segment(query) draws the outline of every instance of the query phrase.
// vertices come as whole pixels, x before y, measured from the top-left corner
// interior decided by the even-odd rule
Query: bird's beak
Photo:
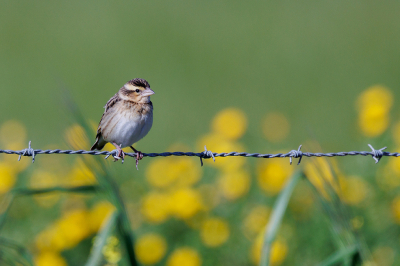
[[[155,92],[149,88],[147,88],[142,92],[142,96],[149,96],[154,94]]]

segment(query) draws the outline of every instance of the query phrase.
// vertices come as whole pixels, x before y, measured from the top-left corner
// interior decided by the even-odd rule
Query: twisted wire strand
[[[240,152],[234,152],[214,153],[207,150],[206,145],[204,151],[199,153],[189,152],[173,152],[151,153],[143,153],[143,157],[158,157],[181,156],[199,157],[202,165],[203,165],[202,159],[208,159],[212,158],[215,163],[215,157],[226,157],[235,156],[259,158],[290,158],[290,164],[292,164],[292,158],[299,158],[298,164],[300,164],[303,156],[308,157],[325,157],[348,156],[356,156],[358,155],[367,156],[371,155],[377,164],[383,156],[400,157],[400,153],[396,152],[392,153],[383,151],[386,147],[376,150],[369,144],[368,145],[372,151],[354,151],[330,153],[323,153],[301,152],[301,144],[297,150],[292,150],[287,153],[267,154]],[[9,154],[14,154],[19,155],[18,161],[23,156],[27,156],[32,157],[32,161],[33,163],[37,154],[65,154],[74,155],[72,154],[105,155],[106,160],[110,155],[119,160],[117,156],[117,150],[109,151],[98,151],[76,150],[61,150],[59,149],[51,150],[31,149],[31,142],[29,142],[29,147],[26,149],[17,151],[11,150],[4,150],[0,149],[0,153]],[[124,153],[127,156],[136,158],[137,154],[135,153]]]

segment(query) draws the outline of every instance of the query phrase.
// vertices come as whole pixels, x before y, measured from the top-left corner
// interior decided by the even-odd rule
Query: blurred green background
[[[72,143],[70,135],[78,130],[69,127],[77,121],[64,105],[63,91],[67,89],[89,123],[97,124],[107,101],[128,80],[138,77],[147,79],[156,93],[152,98],[154,106],[154,122],[152,130],[136,147],[143,152],[159,152],[183,149],[199,153],[205,144],[212,148],[219,141],[207,135],[217,125],[228,125],[232,116],[215,123],[216,114],[232,106],[244,114],[247,129],[220,147],[236,148],[240,151],[266,153],[287,152],[312,139],[320,144],[314,151],[334,152],[356,150],[368,150],[367,143],[373,144],[375,148],[389,146],[388,151],[395,151],[400,142],[392,137],[392,128],[400,117],[396,99],[400,97],[399,83],[400,29],[399,2],[355,1],[283,1],[279,2],[209,1],[11,1],[5,0],[0,3],[0,125],[9,120],[20,121],[27,129],[26,141],[31,140],[34,149],[65,148]],[[153,174],[162,171],[161,160],[143,159],[137,172],[131,159],[122,165],[105,163],[108,173],[89,167],[89,175],[75,159],[53,155],[65,161],[58,168],[56,161],[45,161],[44,156],[38,156],[38,162],[19,172],[15,187],[29,187],[43,176],[37,169],[54,174],[64,171],[73,180],[75,167],[86,176],[100,176],[109,174],[118,185],[127,204],[134,234],[138,236],[153,232],[166,239],[167,247],[157,260],[149,260],[147,264],[174,265],[169,258],[175,248],[189,244],[197,250],[204,265],[255,265],[254,256],[248,254],[255,242],[255,235],[243,237],[238,231],[248,214],[246,210],[258,205],[265,205],[267,209],[256,209],[269,213],[283,184],[294,170],[303,168],[293,166],[289,170],[279,164],[264,165],[256,158],[239,162],[243,174],[238,177],[225,169],[232,166],[220,166],[199,168],[197,158],[174,163],[174,157],[168,162],[179,170],[183,178],[191,174],[202,178],[188,185],[202,195],[202,201],[208,201],[209,185],[217,180],[224,186],[224,176],[233,176],[248,186],[236,199],[222,194],[223,201],[207,211],[200,207],[193,212],[223,217],[231,227],[231,235],[214,249],[199,238],[196,225],[175,209],[163,221],[152,221],[143,210],[144,198],[155,192],[179,198],[174,189],[158,184]],[[357,206],[353,215],[344,215],[354,229],[366,228],[362,235],[378,265],[396,265],[399,240],[392,237],[400,232],[396,223],[400,223],[400,204],[399,191],[400,165],[391,162],[378,169],[371,158],[347,157],[338,159],[340,171],[336,170],[336,161],[314,162],[315,167],[334,173],[346,195],[353,193],[354,186],[363,191],[363,197],[343,198],[346,205]],[[315,203],[318,196],[308,196],[309,186],[302,183],[294,193],[301,205],[314,204],[298,217],[295,211],[286,218],[276,251],[275,265],[314,265],[338,249],[331,237],[327,224],[333,217],[324,216]],[[27,246],[36,258],[47,249],[40,246],[37,236],[56,221],[72,219],[63,210],[84,205],[85,213],[95,213],[98,196],[74,199],[72,203],[36,204],[27,198],[12,204],[1,235]],[[80,245],[58,248],[69,265],[83,265],[90,251],[92,235],[98,231],[100,220],[77,238]],[[288,136],[272,142],[263,132],[265,115],[278,112],[289,124]],[[383,107],[369,113],[356,104],[360,94],[375,84],[380,98],[383,87]],[[375,119],[369,126],[379,128],[378,133],[366,133],[357,123],[365,112]],[[376,185],[380,172],[395,179],[387,179],[379,190]],[[266,177],[265,168],[277,176],[278,186]],[[124,260],[107,260],[102,265],[126,265]],[[89,149],[94,136],[88,142],[78,140],[78,148]],[[340,178],[349,175],[359,175],[348,184]],[[78,228],[80,219],[86,220],[81,212],[74,221]],[[52,258],[45,257],[38,265],[47,265]],[[6,177],[2,164],[6,160],[1,157],[0,174]],[[8,143],[3,135],[0,140],[4,148]],[[376,217],[385,217],[386,223],[380,224]],[[64,184],[46,181],[44,186]],[[381,125],[378,120],[388,119],[389,124]],[[150,247],[159,240],[150,238]],[[318,200],[327,200],[322,192]],[[392,110],[387,103],[394,100]],[[213,150],[217,152],[229,152],[233,150]],[[183,252],[184,259],[192,254]],[[116,205],[111,196],[107,200]],[[277,189],[269,190],[275,184]]]
[[[60,87],[68,88],[88,119],[99,120],[105,103],[126,81],[136,77],[146,78],[156,93],[152,99],[155,106],[155,122],[150,135],[139,144],[148,151],[163,151],[172,142],[191,139],[208,130],[208,122],[215,113],[225,107],[236,106],[244,110],[249,116],[249,128],[254,138],[260,138],[260,117],[270,110],[279,110],[289,118],[292,129],[288,142],[291,148],[303,142],[311,130],[315,137],[330,149],[338,150],[354,148],[353,142],[357,135],[353,130],[354,100],[357,94],[368,86],[378,83],[388,86],[396,95],[400,94],[398,65],[400,38],[400,17],[396,14],[400,4],[395,1],[380,3],[373,1],[313,1],[253,2],[231,1],[100,1],[96,2],[80,1],[57,2],[45,1],[3,1],[0,10],[0,65],[2,110],[0,114],[0,122],[12,117],[23,121],[29,129],[29,137],[37,147],[53,142],[58,142],[67,123],[58,92]]]

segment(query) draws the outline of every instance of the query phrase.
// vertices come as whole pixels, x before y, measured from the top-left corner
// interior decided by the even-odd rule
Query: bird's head
[[[154,91],[150,89],[150,85],[149,84],[145,79],[136,78],[129,81],[120,89],[121,97],[127,100],[130,100],[139,103],[146,103],[150,102],[150,95],[154,94]]]

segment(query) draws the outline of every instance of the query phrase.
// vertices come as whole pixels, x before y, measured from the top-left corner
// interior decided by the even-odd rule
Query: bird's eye
[[[138,93],[141,91],[138,89],[136,89],[135,92]]]

